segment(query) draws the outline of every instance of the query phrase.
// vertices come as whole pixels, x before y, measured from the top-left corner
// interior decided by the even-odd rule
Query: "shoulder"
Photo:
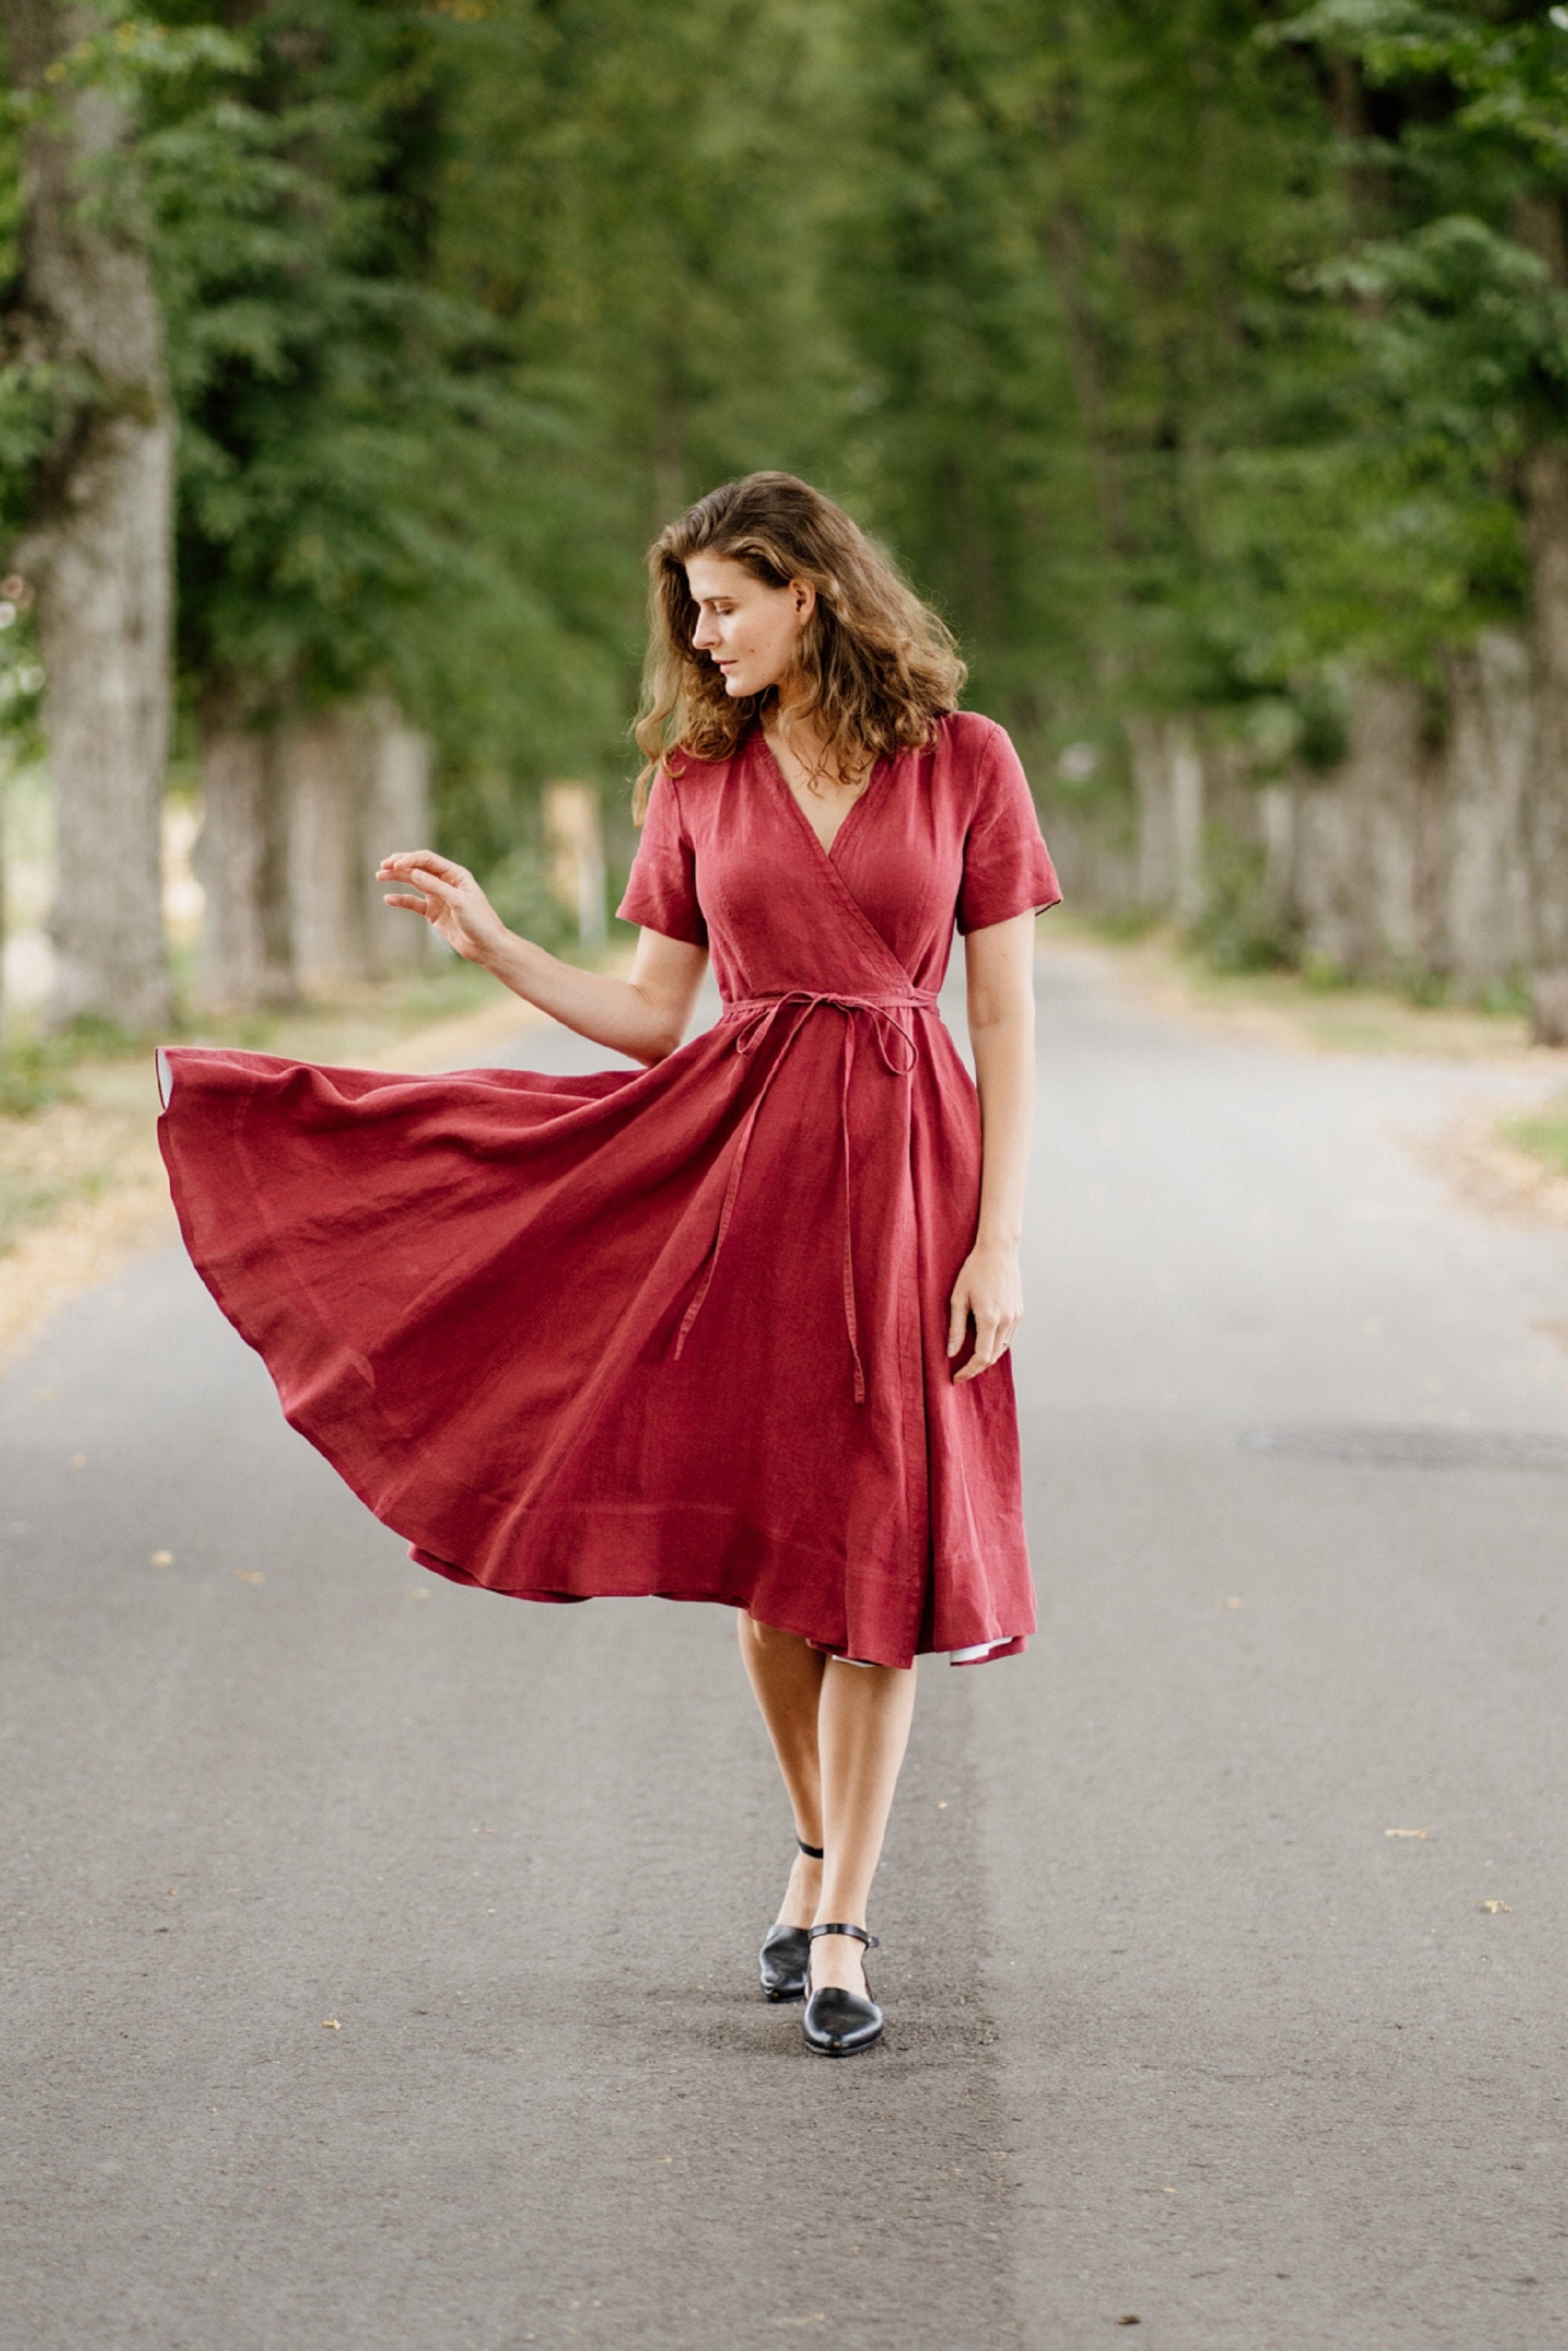
[[[973,821],[1000,796],[1004,800],[1023,771],[1008,732],[997,722],[977,712],[956,712],[941,719],[934,765],[936,774],[949,791],[957,796]]]
[[[1011,753],[1010,740],[1002,726],[979,713],[962,711],[947,714],[938,724],[937,755],[942,761],[955,770],[975,778],[995,765],[999,756]]]
[[[667,753],[655,779],[655,788],[665,787],[675,807],[689,817],[709,808],[725,779],[744,757],[747,746],[744,741],[734,755],[712,758],[705,758],[686,748],[677,747]]]

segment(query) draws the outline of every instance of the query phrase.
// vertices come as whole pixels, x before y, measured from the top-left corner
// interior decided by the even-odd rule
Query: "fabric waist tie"
[[[732,1217],[749,1143],[766,1096],[789,1050],[813,1014],[829,1008],[843,1015],[840,1100],[841,1146],[843,1175],[842,1299],[857,1405],[865,1402],[866,1381],[860,1350],[852,1255],[853,1190],[849,1106],[857,1027],[862,1019],[869,1021],[880,1060],[891,1076],[909,1076],[920,1060],[913,1022],[900,1016],[938,1009],[936,992],[911,988],[906,991],[866,994],[797,989],[737,999],[727,1005],[719,1025],[737,1023],[733,1050],[744,1059],[759,1050],[788,1006],[800,1008],[739,1129],[719,1215],[700,1283],[683,1317],[672,1354],[677,1361],[707,1296]]]

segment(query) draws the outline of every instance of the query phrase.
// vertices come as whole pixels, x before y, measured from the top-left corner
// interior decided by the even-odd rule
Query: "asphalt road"
[[[1469,1102],[1520,1083],[1504,1070],[1312,1057],[1202,1032],[1127,1008],[1092,962],[1058,951],[1041,963],[1043,1102],[1028,1240],[1030,1311],[1017,1356],[1043,1629],[1027,1658],[961,1673],[930,1663],[874,1917],[887,2042],[866,2060],[825,2065],[753,1991],[752,1954],[787,1865],[790,1833],[722,1614],[649,1602],[534,1611],[423,1577],[276,1414],[268,1382],[174,1252],[77,1301],[0,1386],[6,1957],[1,2341],[26,2351],[510,2351],[524,2345],[1071,2351],[1115,2339],[1158,2351],[1349,2351],[1558,2343],[1566,2323],[1563,1838],[1566,1470],[1513,1440],[1568,1434],[1568,1236],[1486,1222],[1410,1146]],[[578,1047],[533,1031],[515,1058],[557,1066]]]

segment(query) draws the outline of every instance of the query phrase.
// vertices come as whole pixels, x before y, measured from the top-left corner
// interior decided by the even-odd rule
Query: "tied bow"
[[[857,1015],[870,1019],[880,1060],[890,1076],[910,1076],[920,1057],[914,1031],[898,1015],[914,1010],[935,1010],[937,998],[930,991],[865,995],[799,989],[736,1001],[726,1008],[725,1019],[739,1021],[733,1047],[737,1055],[747,1059],[761,1049],[786,1007],[800,1008],[738,1131],[716,1227],[701,1282],[681,1322],[673,1353],[677,1361],[708,1293],[732,1218],[747,1154],[765,1098],[788,1053],[813,1014],[826,1007],[844,1015],[841,1064],[840,1121],[844,1186],[842,1295],[857,1405],[865,1402],[866,1384],[860,1349],[852,1256],[853,1196],[849,1103],[854,1060]]]

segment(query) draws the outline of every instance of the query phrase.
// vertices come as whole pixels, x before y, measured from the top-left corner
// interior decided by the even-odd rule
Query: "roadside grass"
[[[62,1036],[16,1035],[0,1053],[0,1257],[15,1249],[26,1233],[119,1191],[162,1188],[162,1169],[154,1133],[158,1102],[152,1057],[154,1043],[221,1044],[320,1062],[348,1064],[375,1061],[406,1037],[475,1012],[498,995],[495,980],[456,959],[427,973],[339,990],[287,1011],[200,1019],[177,1026],[156,1039],[127,1035],[102,1022],[81,1023]]]
[[[1322,1050],[1457,1059],[1490,1058],[1530,1050],[1526,1008],[1519,991],[1500,987],[1480,1002],[1454,1001],[1428,982],[1375,987],[1350,981],[1333,967],[1218,969],[1200,943],[1192,943],[1169,924],[1103,923],[1055,910],[1041,925],[1043,933],[1108,947],[1131,984],[1179,1008]]]
[[[1552,1173],[1568,1178],[1568,1092],[1535,1112],[1505,1121],[1501,1131],[1507,1141],[1534,1156]]]

